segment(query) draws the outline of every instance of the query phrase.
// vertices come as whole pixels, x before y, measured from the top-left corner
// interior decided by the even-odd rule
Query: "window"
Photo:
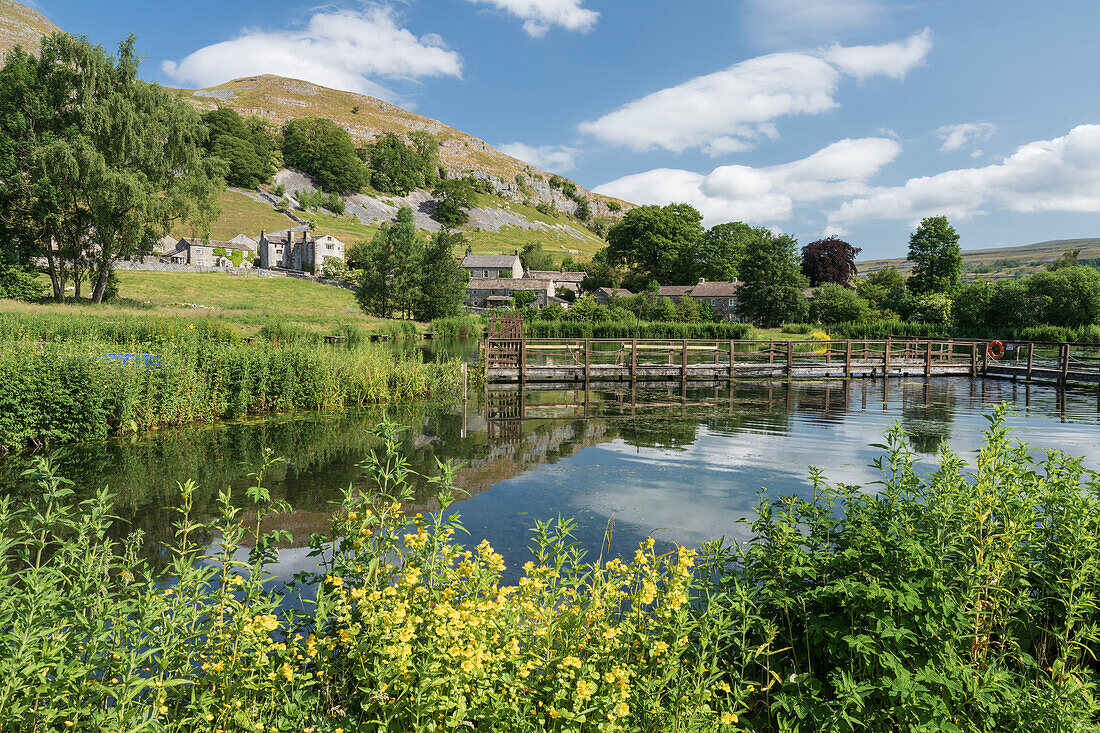
[[[482,273],[482,277],[486,278],[489,277],[489,271],[487,270],[483,270]]]
[[[711,306],[714,306],[716,304],[716,300],[713,298],[711,298],[710,301],[709,300]]]
[[[200,247],[196,247],[196,254],[201,254],[203,253],[203,249]]]
[[[733,307],[735,304],[735,299],[731,298],[728,301],[728,306]]]

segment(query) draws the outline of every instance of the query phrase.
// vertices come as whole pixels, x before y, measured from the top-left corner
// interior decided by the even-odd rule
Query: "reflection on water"
[[[463,405],[417,405],[398,408],[295,414],[161,432],[135,438],[62,447],[50,453],[61,472],[86,491],[108,484],[119,502],[115,512],[149,539],[147,558],[157,562],[157,545],[171,538],[180,481],[193,478],[200,487],[195,506],[203,519],[213,516],[216,493],[228,487],[243,505],[244,489],[264,447],[287,459],[271,471],[264,482],[295,511],[277,522],[298,538],[285,554],[282,575],[300,569],[309,532],[325,532],[334,503],[348,485],[366,488],[357,465],[375,446],[367,431],[385,416],[406,426],[402,449],[416,471],[430,476],[439,460],[462,461],[457,480],[469,496],[456,505],[474,544],[487,537],[514,568],[524,562],[533,521],[563,515],[578,519],[578,541],[592,552],[600,552],[611,519],[610,553],[627,553],[646,535],[695,546],[711,537],[743,538],[747,529],[738,520],[752,517],[762,489],[769,493],[808,493],[807,466],[820,466],[831,481],[870,486],[876,477],[868,465],[879,451],[870,447],[892,423],[900,421],[928,469],[941,445],[963,452],[974,450],[987,424],[980,412],[1003,400],[1013,404],[1016,436],[1039,449],[1058,448],[1085,457],[1087,466],[1100,469],[1100,450],[1097,446],[1098,392],[954,378],[903,381],[739,382],[733,387],[646,386],[616,391],[495,391]],[[18,476],[29,460],[24,456],[0,460],[0,487],[16,495],[34,490]],[[418,486],[413,509],[431,512],[437,505],[426,483]]]

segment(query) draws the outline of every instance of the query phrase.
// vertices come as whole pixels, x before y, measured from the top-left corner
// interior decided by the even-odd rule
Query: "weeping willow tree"
[[[206,232],[218,212],[217,195],[223,184],[224,162],[204,156],[202,145],[206,132],[197,111],[159,86],[138,79],[139,63],[132,36],[121,43],[116,57],[82,39],[58,32],[42,39],[39,57],[17,50],[8,55],[0,78],[0,245],[45,258],[55,299],[64,299],[67,272],[76,272],[78,281],[86,277],[93,286],[92,301],[101,302],[113,264],[121,258],[149,254],[157,240],[166,235],[177,222],[187,222],[198,232]]]

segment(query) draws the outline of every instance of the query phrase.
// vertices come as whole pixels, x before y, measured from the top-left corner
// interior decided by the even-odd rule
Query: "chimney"
[[[699,279],[697,284],[702,284],[706,282],[706,279],[701,277]]]
[[[261,229],[260,240],[263,240],[265,237],[265,230],[263,229]]]
[[[518,256],[519,254],[519,249],[517,246],[514,251],[515,256]]]

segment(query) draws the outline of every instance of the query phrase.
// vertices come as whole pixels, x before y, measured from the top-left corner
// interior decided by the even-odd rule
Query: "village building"
[[[592,296],[598,305],[610,306],[612,299],[630,297],[634,294],[625,288],[617,288],[599,287]]]
[[[307,225],[268,234],[262,231],[256,248],[261,268],[279,268],[310,272],[314,272],[320,269],[326,260],[334,258],[344,260],[345,246],[342,241],[329,234],[313,236]]]
[[[565,303],[561,299],[555,297],[555,281],[530,278],[480,277],[471,279],[467,285],[465,305],[469,308],[496,308],[510,305],[514,293],[518,291],[533,291],[536,295],[536,299],[531,305],[541,309],[551,302]]]
[[[517,251],[515,255],[500,255],[466,254],[462,261],[461,265],[467,272],[471,280],[476,279],[504,277],[509,277],[517,279],[524,277],[524,267]]]
[[[658,297],[667,297],[675,303],[679,302],[681,298],[690,297],[698,302],[708,304],[720,321],[741,322],[745,320],[736,313],[737,301],[736,293],[741,284],[736,281],[710,281],[700,278],[695,285],[660,286],[657,293]]]
[[[256,250],[256,242],[242,233],[228,241],[212,240],[204,240],[192,237],[186,237],[179,239],[174,248],[168,248],[160,257],[161,261],[172,264],[214,267],[227,267],[248,268],[253,267]]]
[[[575,295],[579,295],[582,281],[587,277],[587,273],[580,271],[555,271],[527,270],[526,277],[537,279],[554,281],[557,291],[570,290]]]

